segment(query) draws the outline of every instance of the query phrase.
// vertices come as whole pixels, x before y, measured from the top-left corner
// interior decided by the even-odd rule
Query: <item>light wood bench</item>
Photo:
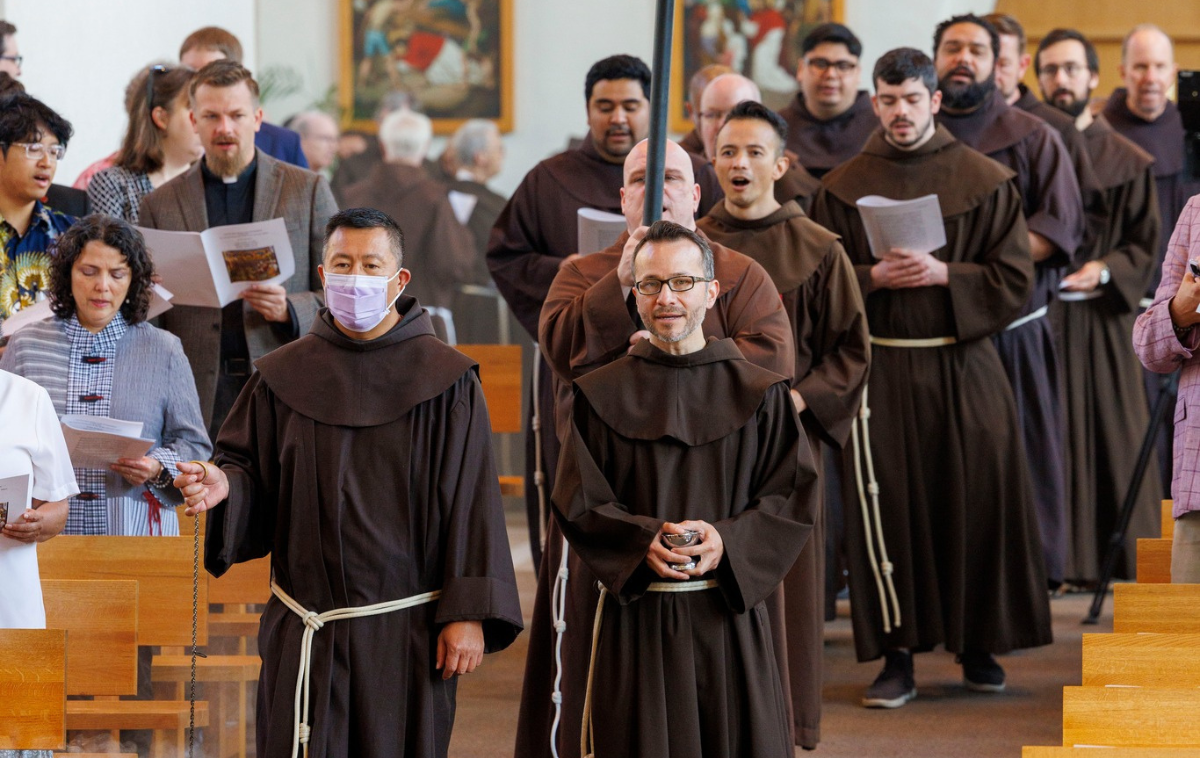
[[[1022,758],[1195,758],[1197,750],[1189,748],[1111,748],[1100,751],[1094,748],[1050,746],[1027,746],[1023,748]]]
[[[65,748],[66,662],[67,633],[60,629],[0,629],[0,726],[0,749],[60,750]]]
[[[1200,709],[1200,689],[1133,687],[1083,687],[1064,687],[1063,706],[1063,742],[1064,746],[1087,745],[1103,746],[1192,748],[1194,753],[1200,750],[1200,719],[1195,718]]]
[[[1084,634],[1083,639],[1082,684],[1086,686],[1104,686],[1111,685],[1153,687],[1200,687],[1200,634]]]
[[[1114,588],[1114,633],[1200,633],[1200,585],[1176,584],[1116,584]]]
[[[520,345],[482,345],[460,344],[455,348],[478,363],[480,379],[487,406],[493,433],[519,433],[523,431],[522,396],[522,358]],[[524,476],[499,475],[499,481],[502,495],[520,497],[524,495]],[[547,424],[543,433],[555,433],[551,425]]]
[[[1138,538],[1137,543],[1136,562],[1137,582],[1141,584],[1169,584],[1171,580],[1171,564],[1172,538]]]
[[[1165,539],[1172,539],[1174,532],[1173,500],[1167,499],[1162,501],[1161,537]]]
[[[67,695],[115,696],[137,693],[137,610],[138,582],[131,580],[67,580],[43,579],[42,588],[48,628],[67,629],[69,637]]]

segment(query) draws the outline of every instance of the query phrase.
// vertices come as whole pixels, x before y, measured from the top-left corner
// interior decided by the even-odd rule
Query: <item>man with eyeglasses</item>
[[[847,443],[866,379],[870,353],[865,312],[855,273],[837,237],[808,218],[795,199],[781,203],[772,187],[789,171],[784,149],[787,127],[781,116],[756,101],[743,101],[733,107],[714,139],[715,169],[725,191],[724,200],[696,224],[709,238],[747,254],[764,267],[779,290],[792,327],[796,346],[796,362],[791,394],[820,471],[822,442],[838,450]],[[797,744],[813,750],[820,740],[825,604],[825,508],[818,508],[811,539],[784,581],[789,670]]]
[[[49,288],[49,266],[56,238],[76,221],[75,217],[60,212],[43,203],[72,133],[72,125],[43,103],[22,92],[0,101],[0,247],[4,248],[0,261],[0,322],[46,298]]]
[[[1059,517],[1066,498],[1065,414],[1062,396],[1062,369],[1048,315],[1063,275],[1077,256],[1083,239],[1085,222],[1083,198],[1073,164],[1058,133],[1043,121],[1007,104],[996,84],[996,62],[1000,52],[1000,35],[989,21],[971,13],[950,18],[938,25],[934,35],[935,64],[943,99],[936,120],[959,140],[1014,171],[1021,196],[1031,256],[1036,268],[1033,292],[1016,318],[993,338],[1015,396],[1037,507],[1045,524]],[[1052,574],[1049,579],[1056,587],[1064,577]],[[1058,574],[1060,565],[1049,565],[1047,570]]]
[[[716,337],[704,329],[724,287],[709,241],[688,227],[662,219],[640,233],[629,261],[633,306],[647,334],[623,356],[575,381],[573,412],[552,510],[574,553],[600,582],[601,590],[571,582],[596,612],[591,656],[594,674],[582,679],[590,705],[584,707],[584,753],[600,756],[737,755],[777,758],[793,755],[779,657],[768,625],[769,599],[810,537],[816,506],[816,478],[812,458],[788,396],[788,380],[747,360],[734,339]]]
[[[0,72],[7,74],[15,79],[21,77],[23,57],[20,55],[16,40],[17,26],[0,18]]]
[[[872,111],[869,92],[859,89],[860,79],[859,61],[863,45],[850,29],[839,23],[826,23],[815,28],[804,39],[801,46],[802,55],[796,75],[801,91],[780,113],[788,124],[788,148],[798,156],[800,164],[817,178],[857,154],[879,124]]]
[[[555,379],[557,435],[564,440],[570,431],[572,381],[617,359],[651,334],[636,307],[632,262],[635,250],[647,229],[642,225],[648,145],[643,139],[626,155],[618,201],[628,228],[610,248],[567,260],[554,278],[542,308],[538,343]],[[562,701],[555,742],[561,754],[571,755],[579,744],[579,731],[595,602],[594,577],[576,554],[568,552],[569,579],[562,604],[567,627],[561,638],[561,695],[555,693],[556,664],[542,656],[530,656],[527,661],[515,756],[550,756],[556,696]],[[796,361],[791,330],[778,293],[764,268],[748,257],[708,241],[713,252],[715,277],[723,284],[712,308],[703,313],[703,334],[720,339],[730,338],[747,361],[790,379]],[[695,231],[695,214],[701,191],[694,178],[692,158],[678,144],[668,141],[665,147],[662,218]],[[530,649],[551,650],[556,645],[551,613],[557,571],[563,562],[562,534],[554,520],[548,529],[530,633]],[[782,595],[770,598],[772,628],[779,650],[783,651]]]
[[[1114,131],[1103,118],[1094,118],[1087,104],[1099,80],[1099,56],[1090,41],[1075,29],[1055,29],[1045,36],[1038,47],[1035,68],[1044,99],[1069,118],[1086,142],[1104,197],[1105,213],[1091,215],[1080,267],[1064,279],[1055,312],[1063,353],[1067,405],[1070,498],[1060,527],[1067,577],[1074,581],[1098,580],[1105,549],[1132,479],[1135,459],[1128,452],[1138,449],[1148,424],[1147,406],[1134,400],[1142,395],[1142,370],[1130,343],[1141,298],[1153,273],[1161,228],[1156,200],[1153,157]],[[1121,575],[1134,577],[1137,538],[1152,536],[1159,516],[1160,481],[1152,474],[1143,478],[1132,520],[1127,531]]]

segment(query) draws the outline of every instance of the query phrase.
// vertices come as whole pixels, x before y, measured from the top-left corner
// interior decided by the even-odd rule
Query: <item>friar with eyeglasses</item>
[[[571,416],[571,381],[620,358],[650,334],[634,303],[633,253],[646,231],[643,218],[648,143],[642,141],[625,158],[621,206],[628,229],[609,249],[572,259],[561,268],[549,290],[541,315],[539,344],[557,383],[557,431],[561,439],[568,434]],[[561,758],[577,755],[592,623],[596,604],[595,578],[575,553],[564,551],[562,534],[553,520],[547,534],[530,633],[530,650],[551,651],[558,644],[555,626],[561,627],[561,667],[552,656],[530,655],[527,661],[515,753],[520,758],[551,755],[551,742]],[[790,379],[796,358],[791,329],[778,293],[765,269],[748,257],[706,240],[712,250],[714,271],[722,284],[711,309],[701,315],[701,328],[707,337],[730,338],[747,361]],[[666,142],[661,216],[693,231],[701,190],[693,176],[691,158],[677,143]],[[781,654],[783,646],[782,595],[771,598],[773,628]],[[559,570],[568,569],[567,589],[554,593]],[[728,401],[724,396],[714,396],[712,405]]]
[[[600,582],[579,750],[583,755],[679,755],[780,757],[793,755],[788,704],[784,694],[766,602],[795,561],[811,532],[817,502],[814,464],[789,396],[789,379],[747,361],[734,339],[706,337],[702,324],[722,292],[709,242],[690,228],[668,221],[657,221],[640,237],[631,257],[635,306],[647,334],[627,355],[574,381],[570,427],[553,496],[553,514],[570,545]]]

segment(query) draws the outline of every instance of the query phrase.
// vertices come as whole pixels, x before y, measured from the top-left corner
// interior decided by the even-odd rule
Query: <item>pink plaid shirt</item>
[[[1133,346],[1144,366],[1154,372],[1169,373],[1181,368],[1178,397],[1174,415],[1175,420],[1172,495],[1174,501],[1173,511],[1175,519],[1186,512],[1200,510],[1200,356],[1195,355],[1200,348],[1200,328],[1193,329],[1183,341],[1175,334],[1169,311],[1169,304],[1178,289],[1190,258],[1200,257],[1200,195],[1190,199],[1180,216],[1171,237],[1162,269],[1162,277],[1151,306],[1137,318],[1133,332]]]

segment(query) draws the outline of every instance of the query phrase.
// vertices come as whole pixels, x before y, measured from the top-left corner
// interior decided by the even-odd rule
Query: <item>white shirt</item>
[[[46,391],[33,382],[0,369],[0,474],[0,479],[23,475],[31,478],[24,503],[9,502],[10,514],[31,507],[30,498],[51,502],[61,500],[79,493],[59,422]],[[0,628],[45,628],[45,618],[35,544],[24,544],[0,534]]]

